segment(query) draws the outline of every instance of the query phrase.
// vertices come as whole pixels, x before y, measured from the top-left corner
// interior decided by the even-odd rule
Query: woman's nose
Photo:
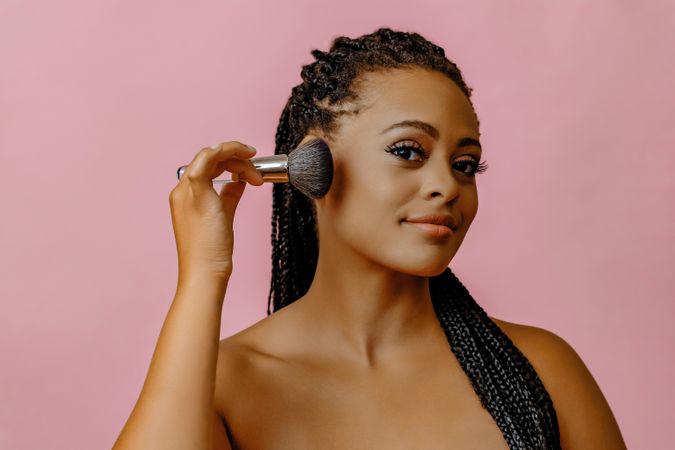
[[[432,168],[428,166],[430,169],[428,173],[424,175],[425,177],[424,183],[425,197],[430,198],[441,196],[445,202],[449,201],[455,198],[459,192],[459,185],[453,174],[452,169],[449,164],[444,167],[439,167],[440,165]]]

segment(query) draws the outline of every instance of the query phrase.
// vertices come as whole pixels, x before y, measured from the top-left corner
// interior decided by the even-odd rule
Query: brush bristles
[[[318,138],[312,140],[290,152],[288,156],[288,162],[289,182],[296,188],[309,197],[314,198],[322,198],[328,191],[332,182],[333,174],[333,162],[331,153],[328,144],[322,139]]]

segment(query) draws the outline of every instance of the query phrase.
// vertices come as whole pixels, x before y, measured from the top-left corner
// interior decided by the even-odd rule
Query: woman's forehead
[[[366,128],[380,131],[395,123],[407,120],[417,120],[432,123],[440,130],[444,127],[461,128],[478,133],[478,124],[470,101],[453,80],[440,72],[422,69],[380,71],[367,74],[359,85],[360,106],[358,115],[350,116],[345,125],[354,128]]]

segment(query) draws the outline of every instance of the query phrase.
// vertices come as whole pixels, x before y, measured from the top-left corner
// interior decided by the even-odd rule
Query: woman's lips
[[[406,224],[421,232],[425,235],[432,238],[442,239],[446,239],[452,236],[453,230],[447,226],[428,223],[414,222],[402,221]]]

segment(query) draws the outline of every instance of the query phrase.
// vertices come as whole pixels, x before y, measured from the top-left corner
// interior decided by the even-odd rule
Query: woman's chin
[[[434,276],[443,272],[451,262],[457,252],[457,248],[451,244],[444,247],[430,247],[426,246],[414,248],[409,248],[407,252],[404,252],[404,257],[402,261],[402,265],[407,267],[409,271],[419,274],[421,276]]]
[[[450,263],[450,259],[446,258],[442,259],[431,259],[424,261],[420,261],[416,264],[408,259],[403,265],[402,267],[399,267],[399,271],[412,275],[422,277],[433,277],[442,274]]]
[[[448,264],[446,264],[441,266],[435,267],[431,269],[420,271],[420,275],[419,276],[429,277],[433,277],[437,276],[441,274],[445,271],[448,266]]]

